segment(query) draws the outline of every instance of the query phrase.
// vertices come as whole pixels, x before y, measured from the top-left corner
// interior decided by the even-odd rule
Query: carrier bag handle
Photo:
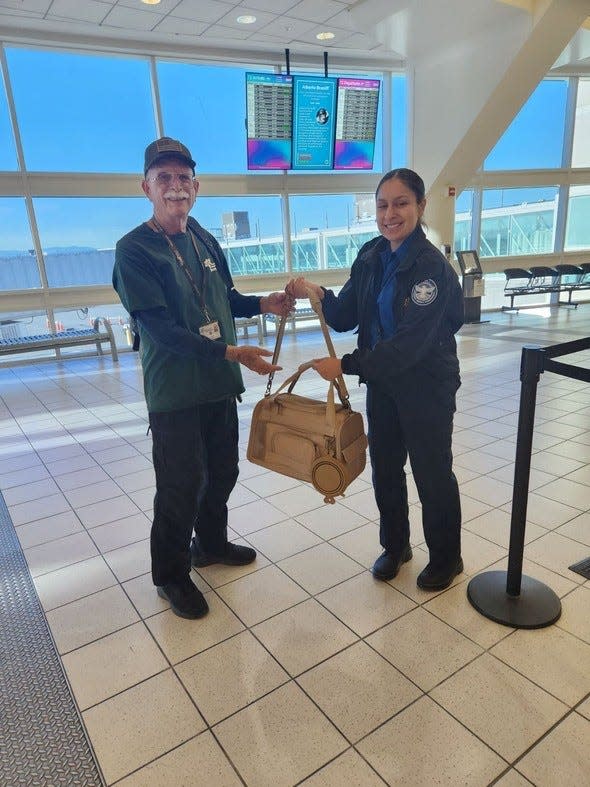
[[[327,396],[326,418],[329,435],[334,437],[336,424],[336,417],[334,391],[336,386],[335,381],[330,381]],[[288,393],[291,393],[295,385],[298,381],[302,373],[311,368],[312,368],[314,361],[309,361],[300,365],[295,373],[286,379],[273,396],[274,400],[286,387]]]
[[[316,313],[319,319],[321,328],[324,336],[329,353],[331,357],[336,357],[335,349],[323,313],[321,301],[316,292],[308,288],[307,291],[311,306]],[[350,407],[349,402],[349,394],[343,376],[339,375],[335,381],[339,396],[343,405]]]
[[[277,329],[274,351],[271,363],[275,366],[277,364],[285,328],[286,322],[289,316],[281,316]],[[275,373],[274,370],[269,373],[269,375],[265,392],[265,397],[269,396],[271,392],[271,388]]]

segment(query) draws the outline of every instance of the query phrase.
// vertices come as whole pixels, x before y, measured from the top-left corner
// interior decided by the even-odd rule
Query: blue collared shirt
[[[373,321],[372,340],[373,348],[378,341],[390,338],[394,335],[396,328],[393,306],[396,288],[396,273],[400,262],[405,255],[414,235],[415,229],[402,243],[395,252],[389,247],[381,252],[382,271],[381,286],[376,298],[377,307]]]

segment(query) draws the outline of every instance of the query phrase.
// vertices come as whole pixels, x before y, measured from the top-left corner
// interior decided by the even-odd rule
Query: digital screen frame
[[[292,170],[332,170],[334,159],[334,144],[336,120],[337,78],[316,76],[293,76],[293,137]]]
[[[371,170],[373,166],[380,88],[380,80],[364,78],[338,78],[337,93],[337,110],[335,134],[334,170]]]
[[[292,112],[292,76],[282,74],[246,72],[246,98],[247,170],[287,170],[291,168],[293,143]]]

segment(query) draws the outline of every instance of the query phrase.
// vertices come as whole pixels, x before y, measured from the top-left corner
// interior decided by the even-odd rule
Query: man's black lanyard
[[[154,216],[151,221],[156,228],[158,232],[164,236],[175,259],[188,280],[191,287],[198,300],[207,322],[210,323],[214,321],[207,308],[203,295],[198,287],[190,270],[183,258],[180,252],[170,237],[159,223]],[[206,273],[201,258],[193,232],[187,225],[187,229],[193,245],[197,259],[203,268],[204,273]],[[204,275],[203,282],[203,290],[206,291],[206,275]]]

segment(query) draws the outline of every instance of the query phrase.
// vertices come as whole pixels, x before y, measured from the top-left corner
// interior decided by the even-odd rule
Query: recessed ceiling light
[[[238,16],[236,21],[241,24],[246,24],[244,25],[252,24],[256,22],[256,16],[252,15],[240,15],[242,16]]]
[[[327,32],[320,32],[316,34],[316,38],[319,40],[331,40],[335,38],[335,34],[331,32],[325,31]]]
[[[161,0],[141,0],[144,4],[153,5],[159,4]]]

